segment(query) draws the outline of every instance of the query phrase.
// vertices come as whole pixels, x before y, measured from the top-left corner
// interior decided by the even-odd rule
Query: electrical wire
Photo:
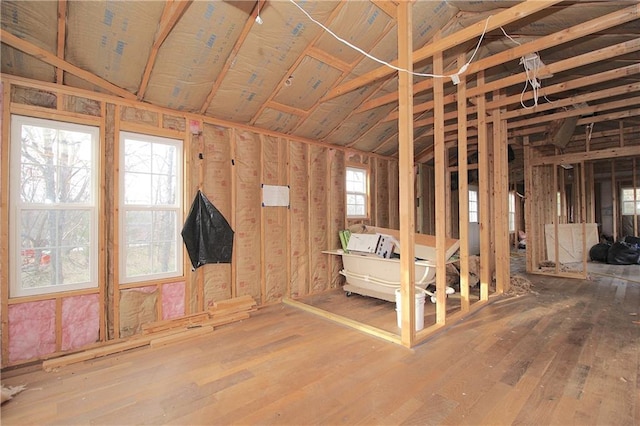
[[[340,37],[323,24],[315,19],[305,10],[293,0],[288,0],[293,4],[309,19],[323,29],[337,40],[367,57],[383,65],[400,72],[405,72],[415,76],[423,77],[442,78],[455,78],[452,76],[458,76],[466,71],[479,49],[482,41],[487,31],[489,21],[492,16],[487,17],[482,35],[481,35],[476,47],[468,62],[461,67],[458,72],[450,75],[445,75],[415,72],[402,68],[398,67],[376,57]]]

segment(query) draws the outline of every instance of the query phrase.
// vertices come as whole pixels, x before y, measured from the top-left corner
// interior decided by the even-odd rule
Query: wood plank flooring
[[[589,265],[593,280],[555,279],[536,275],[527,277],[534,283],[535,294],[496,300],[460,322],[442,331],[411,351],[283,304],[258,310],[250,319],[222,327],[208,335],[156,348],[147,347],[67,366],[48,374],[39,365],[3,371],[3,385],[27,384],[27,389],[0,408],[2,424],[101,425],[158,424],[192,425],[313,424],[449,425],[558,424],[640,425],[640,266]],[[387,318],[385,328],[396,325],[392,303]],[[367,311],[357,305],[358,299],[350,298],[355,310]]]

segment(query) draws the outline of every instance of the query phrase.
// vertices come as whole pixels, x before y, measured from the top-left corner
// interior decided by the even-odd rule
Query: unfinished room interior
[[[279,0],[1,1],[0,287],[2,395],[2,424],[562,424],[638,425],[640,412],[640,1]]]

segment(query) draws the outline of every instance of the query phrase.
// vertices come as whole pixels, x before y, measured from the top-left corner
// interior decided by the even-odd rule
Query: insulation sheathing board
[[[296,136],[317,140],[325,138],[331,131],[336,126],[347,117],[354,109],[358,105],[366,99],[374,91],[370,86],[366,86],[356,91],[353,91],[326,102],[322,103],[316,107],[295,132]],[[343,146],[352,141],[346,139],[338,144]]]
[[[143,124],[148,125],[154,127],[158,127],[160,118],[158,112],[145,109],[132,107],[122,106],[120,109],[120,120],[124,122],[130,122],[138,124]]]
[[[65,351],[80,348],[89,344],[99,341],[99,315],[100,311],[99,294],[85,295],[62,298],[62,311],[61,315],[62,323],[62,335],[61,350]]]
[[[329,215],[328,204],[329,199],[328,182],[328,148],[310,145],[309,150],[309,233],[310,250],[311,293],[318,293],[329,288],[328,257],[321,252],[328,249],[328,219]]]
[[[234,245],[236,268],[236,296],[250,295],[256,300],[261,300],[261,248],[260,233],[261,225],[260,221],[261,179],[260,175],[261,161],[261,145],[259,136],[253,132],[240,131],[235,133],[235,163],[234,170],[236,177],[235,223],[236,229]]]
[[[11,88],[11,102],[14,103],[28,105],[32,105],[51,109],[56,108],[57,102],[57,95],[55,93],[47,91],[21,87],[13,85]]]
[[[340,37],[367,52],[371,51],[378,37],[392,20],[388,15],[371,2],[346,2],[330,25],[331,30]],[[329,34],[325,33],[321,36],[316,44],[317,47],[331,54],[346,63],[352,63],[362,57],[361,53],[339,41]]]
[[[204,146],[204,158],[195,160],[204,167],[203,191],[211,202],[226,219],[232,225],[232,177],[231,154],[231,132],[228,128],[220,127],[205,123],[203,128]],[[200,268],[204,276],[204,307],[212,307],[216,300],[225,300],[231,298],[231,264],[207,264]],[[234,251],[238,242],[234,241]]]
[[[3,29],[11,28],[10,32],[14,35],[53,54],[56,54],[57,38],[57,2],[51,1],[41,1],[34,7],[35,2],[15,1],[1,1],[0,21]],[[51,82],[55,80],[55,68],[32,56],[6,45],[2,44],[0,48],[1,56],[1,69],[2,73],[17,75],[33,79]]]
[[[264,238],[263,242],[264,258],[264,273],[265,291],[263,295],[263,304],[277,301],[287,294],[287,265],[288,261],[287,250],[288,241],[287,237],[288,207],[284,206],[275,206],[273,207],[262,207],[262,217],[264,221]],[[286,142],[278,138],[265,135],[262,139],[262,159],[263,163],[262,174],[262,183],[266,185],[274,185],[287,186],[287,158],[286,153],[287,147]]]
[[[345,216],[346,218],[346,184],[345,179],[346,167],[344,150],[329,150],[330,170],[330,184],[329,188],[330,194],[329,213],[330,225],[328,237],[328,249],[335,249],[341,248],[341,244],[338,231],[346,229]],[[331,283],[330,281],[330,288],[338,288],[343,284],[344,278],[339,272],[342,268],[341,256],[330,256],[329,259]]]
[[[143,324],[156,321],[158,320],[157,315],[158,291],[157,286],[147,286],[138,288],[123,290],[120,293],[120,299],[119,303],[120,311],[120,338],[127,337],[141,332]]]
[[[280,87],[274,99],[278,103],[304,110],[309,110],[327,92],[342,73],[340,70],[315,58],[305,56],[303,59],[292,72],[288,80],[290,84],[285,84]]]
[[[290,219],[290,263],[291,275],[289,284],[291,297],[296,297],[308,294],[309,284],[309,209],[309,175],[308,156],[309,145],[298,142],[293,141],[289,143],[290,202],[291,206]]]
[[[9,305],[8,309],[9,363],[33,359],[56,351],[56,300],[46,300],[44,301],[31,302]]]
[[[322,29],[313,23],[294,5],[288,2],[269,2],[260,15],[264,23],[263,25],[254,25],[239,51],[205,115],[242,122],[248,122],[255,116],[260,107],[277,88],[278,84],[286,77],[281,70],[290,68]],[[323,23],[338,3],[332,2],[306,2],[303,6],[314,17]]]
[[[175,283],[171,283],[163,284],[161,288],[162,302],[162,319],[164,320],[182,317],[185,315],[185,282],[177,282]]]
[[[282,133],[288,133],[292,131],[300,120],[301,116],[294,114],[285,112],[272,108],[265,108],[253,124],[260,128]]]
[[[340,144],[344,144],[344,141],[353,141],[359,138],[375,125],[382,121],[394,107],[393,103],[386,106],[373,109],[359,113],[353,114],[348,121],[338,127],[336,131],[327,136],[326,141],[330,143]],[[374,139],[363,137],[363,141],[360,145],[366,144],[365,151],[371,151],[380,144]]]
[[[250,12],[227,2],[217,1],[196,1],[191,3],[183,15],[160,48],[144,100],[178,110],[196,111],[201,108],[212,88],[211,82],[219,75],[247,20]]]
[[[137,91],[150,53],[156,31],[164,6],[164,2],[120,2],[116,1],[100,2],[79,1],[68,3],[67,32],[75,35],[66,39],[65,57],[67,61],[133,93]]]

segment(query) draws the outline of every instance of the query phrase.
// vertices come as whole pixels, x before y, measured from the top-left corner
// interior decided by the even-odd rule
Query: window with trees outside
[[[149,135],[121,132],[120,143],[120,220],[119,230],[120,250],[120,281],[125,283],[182,276],[183,254],[180,232],[183,220],[182,185],[182,141]]]
[[[15,115],[11,117],[10,174],[10,229],[9,233],[11,254],[9,271],[10,279],[10,297],[19,297],[98,287],[97,276],[98,233],[97,226],[99,129],[95,127]]]
[[[352,218],[366,218],[368,214],[367,207],[368,203],[367,170],[363,168],[351,167],[346,167],[346,197],[347,217]]]
[[[635,214],[640,216],[640,188],[635,188],[635,199],[634,196],[634,188],[629,187],[629,188],[622,188],[621,201],[622,205],[621,207],[622,215],[634,215],[634,203],[635,205]]]

